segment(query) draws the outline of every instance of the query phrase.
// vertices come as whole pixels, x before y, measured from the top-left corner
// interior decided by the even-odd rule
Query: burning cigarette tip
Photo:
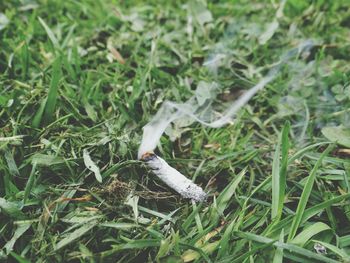
[[[142,155],[140,159],[141,160],[145,162],[149,161],[157,157],[157,155],[152,152],[147,152],[143,154]]]

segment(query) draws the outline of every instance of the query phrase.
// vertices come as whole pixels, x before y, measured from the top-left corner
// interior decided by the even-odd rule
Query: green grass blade
[[[294,162],[296,160],[301,157],[307,152],[313,149],[314,148],[325,145],[329,144],[329,142],[319,142],[321,143],[317,143],[309,145],[293,154],[289,159],[288,164],[290,164]]]
[[[101,259],[112,255],[118,252],[123,250],[136,249],[142,249],[152,247],[158,247],[160,244],[160,240],[154,239],[145,239],[141,240],[133,240],[125,244],[116,245],[112,246],[112,249],[110,250],[105,251],[100,254]]]
[[[292,240],[295,236],[295,234],[296,234],[300,224],[310,195],[313,187],[317,172],[319,167],[321,166],[323,158],[329,153],[333,146],[329,145],[325,151],[322,154],[316,163],[309,176],[305,185],[300,199],[298,205],[295,216],[294,216],[292,224],[291,229],[288,236],[288,241]]]
[[[276,147],[273,160],[272,169],[272,211],[271,215],[272,219],[277,219],[278,221],[282,214],[284,200],[285,198],[285,194],[287,171],[288,159],[289,141],[288,136],[290,128],[290,124],[288,120],[285,124],[279,137],[279,141]],[[280,153],[281,155],[281,165],[280,162]]]
[[[185,221],[183,222],[182,227],[183,229],[187,231],[189,227],[190,227],[192,223],[195,219],[195,217],[199,210],[202,209],[202,205],[204,204],[200,203],[198,206],[194,207],[192,212],[187,217]]]
[[[26,44],[25,42],[21,49],[21,55],[22,73],[22,79],[24,80],[26,79],[28,74],[29,58],[29,54],[27,42]]]
[[[249,251],[238,257],[236,257],[236,255],[226,257],[223,259],[219,261],[216,262],[219,263],[240,263],[247,259],[251,256],[255,255],[258,252],[273,245],[274,241],[272,241],[272,242],[261,245],[254,248]]]
[[[6,149],[4,156],[8,166],[9,171],[12,176],[20,176],[20,174],[18,168],[14,159],[13,155],[9,149]]]
[[[35,161],[32,165],[32,169],[29,177],[24,191],[23,204],[26,204],[26,202],[29,196],[33,186],[35,178],[35,175],[37,163]]]
[[[17,260],[18,263],[31,263],[31,261],[23,257],[12,251],[11,253],[10,251],[10,255],[16,260]]]
[[[83,235],[85,234],[98,224],[97,223],[95,220],[94,222],[90,222],[81,226],[81,227],[72,232],[68,233],[65,237],[58,242],[54,250],[55,251],[56,251],[72,243]]]
[[[286,121],[282,131],[281,142],[281,163],[280,174],[279,179],[280,177],[279,184],[280,182],[279,197],[278,210],[277,217],[280,218],[282,214],[283,206],[285,197],[285,193],[287,176],[288,156],[289,146],[289,140],[288,136],[290,128],[290,122]]]
[[[45,22],[41,17],[38,17],[38,19],[41,24],[45,30],[47,34],[55,49],[59,50],[60,48],[59,42],[58,41],[55,35],[48,25]]]
[[[277,247],[275,253],[273,261],[273,263],[283,263],[283,248],[281,247]],[[284,241],[284,229],[282,229],[280,235],[279,242],[283,243]]]
[[[339,203],[346,199],[350,198],[350,193],[344,195],[338,196],[334,198],[323,202],[307,209],[306,209],[304,214],[303,215],[301,222],[302,223],[326,209],[326,208]],[[293,215],[290,215],[282,220],[276,224],[272,224],[262,233],[271,237],[277,235],[277,234],[280,230],[280,229],[284,228],[286,233],[289,233],[291,224],[293,220]]]
[[[321,222],[317,222],[307,227],[301,232],[292,240],[289,243],[301,246],[305,246],[303,245],[310,240],[313,236],[321,232],[332,229],[329,226]]]
[[[224,253],[228,253],[229,249],[229,240],[231,236],[231,234],[233,230],[236,223],[237,223],[236,220],[232,220],[230,224],[227,227],[222,237],[221,238],[219,247],[218,252],[217,259],[221,258],[226,254]]]
[[[141,226],[133,223],[111,222],[104,222],[106,223],[99,224],[99,227],[113,228],[116,229],[124,229],[137,228]]]
[[[58,89],[59,83],[61,76],[61,59],[57,58],[54,62],[52,66],[51,79],[47,100],[45,106],[45,108],[43,118],[46,123],[47,123],[52,120],[56,106],[57,101],[58,97]]]
[[[342,249],[343,248],[350,246],[350,235],[347,235],[339,237],[339,245]]]
[[[325,256],[314,253],[306,249],[297,246],[293,244],[289,244],[278,241],[272,244],[276,247],[279,247],[284,249],[290,252],[301,255],[310,259],[312,259],[316,262],[337,263],[338,261],[325,257]],[[273,241],[273,239],[268,238],[258,235],[251,233],[237,231],[233,233],[239,237],[258,242],[259,243],[269,243]]]
[[[14,219],[24,219],[25,217],[25,215],[21,210],[18,204],[18,203],[11,202],[1,197],[0,198],[0,205],[1,213],[4,215],[6,215]]]
[[[246,172],[246,169],[243,169],[237,176],[235,179],[230,182],[230,183],[217,198],[217,208],[212,210],[212,214],[211,218],[218,218],[219,215],[222,215],[228,204],[236,189]]]
[[[33,128],[37,128],[39,127],[42,120],[42,117],[44,112],[47,99],[46,97],[40,104],[39,108],[36,113],[34,117],[32,122],[32,126]]]
[[[321,261],[316,261],[313,259],[309,259],[304,256],[298,254],[292,253],[288,251],[284,251],[284,255],[286,259],[290,260],[285,262],[302,263],[312,263],[319,262]]]
[[[203,232],[203,226],[199,213],[196,213],[195,216],[195,220],[197,227],[199,233],[202,234]],[[196,204],[193,200],[192,203],[192,205],[194,210],[196,210],[197,205]]]
[[[11,239],[8,241],[7,242],[3,248],[6,252],[8,254],[12,251],[17,240],[30,228],[31,224],[31,222],[25,221],[19,221],[16,223],[17,227]]]
[[[276,147],[273,160],[272,169],[272,205],[271,210],[272,208],[271,215],[271,219],[275,219],[278,215],[278,210],[279,202],[280,196],[279,198],[280,192],[280,177],[279,173],[280,161],[280,139],[279,142],[276,146]]]

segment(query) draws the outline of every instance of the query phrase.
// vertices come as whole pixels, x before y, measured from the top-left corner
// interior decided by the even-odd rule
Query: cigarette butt
[[[162,181],[181,195],[182,197],[191,199],[198,202],[205,200],[207,196],[203,189],[195,184],[189,179],[172,167],[163,159],[155,154],[151,152],[147,152],[142,155],[141,159],[152,169],[153,173],[157,175]]]

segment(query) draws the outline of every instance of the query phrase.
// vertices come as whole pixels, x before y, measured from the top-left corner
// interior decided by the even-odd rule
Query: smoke
[[[168,126],[173,122],[181,118],[188,117],[197,122],[205,126],[213,128],[218,128],[232,122],[236,114],[242,107],[246,105],[253,96],[276,78],[279,74],[283,66],[287,64],[290,59],[295,58],[299,56],[306,57],[311,49],[314,45],[314,41],[307,40],[300,43],[297,47],[287,51],[281,56],[279,61],[273,64],[273,65],[265,76],[254,86],[248,90],[241,96],[237,100],[232,102],[225,110],[221,112],[216,110],[213,105],[216,96],[216,85],[212,85],[212,94],[204,97],[205,98],[198,98],[198,93],[203,92],[203,88],[199,84],[194,96],[184,103],[178,103],[169,101],[165,101],[157,113],[148,124],[143,127],[143,134],[141,144],[138,153],[139,160],[143,154],[147,152],[153,151],[156,147],[162,135]],[[220,54],[220,57],[212,58],[206,62],[204,64],[214,74],[218,67],[215,63],[220,63],[220,60],[225,58],[225,54]]]

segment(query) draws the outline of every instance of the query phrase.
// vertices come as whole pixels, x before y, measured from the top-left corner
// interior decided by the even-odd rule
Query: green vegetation
[[[184,1],[48,0],[8,0],[0,3],[0,262],[275,262],[350,262],[350,79],[350,8],[348,0],[327,1],[323,0],[252,1],[236,0],[207,1],[201,0]],[[307,54],[296,56],[281,68],[279,75],[260,92],[240,111],[232,124],[216,129],[208,128],[196,123],[186,127],[174,124],[162,137],[157,152],[173,166],[203,187],[209,194],[208,202],[195,204],[181,198],[167,187],[136,159],[144,125],[151,119],[165,100],[184,102],[192,96],[199,83],[205,86],[215,82],[220,91],[216,103],[227,105],[260,80],[283,54],[309,38],[314,44]],[[207,60],[217,61],[205,66]]]

